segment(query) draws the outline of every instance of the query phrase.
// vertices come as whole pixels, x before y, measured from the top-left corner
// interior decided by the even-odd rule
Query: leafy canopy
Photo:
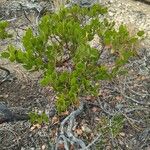
[[[13,36],[6,31],[6,30],[9,25],[9,23],[5,21],[0,21],[0,40],[1,40],[12,37]]]
[[[115,22],[110,22],[106,19],[99,19],[99,15],[103,15],[103,16],[107,13],[107,9],[97,4],[89,8],[82,8],[76,5],[70,8],[63,8],[58,12],[49,14],[43,17],[40,22],[38,26],[38,34],[34,34],[31,28],[26,31],[22,41],[25,50],[15,48],[14,46],[10,45],[6,51],[1,54],[3,57],[8,58],[12,61],[16,61],[23,64],[24,67],[30,71],[43,70],[43,79],[41,80],[41,84],[46,86],[51,85],[55,91],[57,95],[57,99],[56,106],[59,113],[66,110],[70,105],[78,102],[80,98],[88,95],[97,96],[100,87],[99,80],[111,80],[118,75],[123,73],[123,67],[128,61],[132,57],[136,54],[135,52],[134,45],[138,42],[139,38],[143,36],[144,32],[140,31],[135,35],[131,36],[127,29],[125,25],[121,25],[117,31],[114,27]],[[99,60],[102,60],[101,56],[108,46],[109,46],[108,52],[113,61],[111,67],[106,63],[99,63]],[[93,39],[96,34],[100,37],[99,41],[102,47],[101,51],[100,49],[94,48],[89,45],[89,42]]]

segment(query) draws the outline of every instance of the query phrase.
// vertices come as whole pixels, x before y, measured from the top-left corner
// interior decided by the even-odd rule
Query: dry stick
[[[150,93],[149,95],[148,91],[144,91],[145,93],[139,93],[135,91],[132,89],[131,88],[129,85],[129,83],[128,85],[126,81],[124,82],[120,82],[122,85],[126,86],[129,90],[130,91],[134,94],[140,96],[144,97],[145,96],[150,96]],[[127,81],[126,77],[125,78]],[[143,92],[143,91],[142,91],[142,92]]]
[[[67,130],[67,134],[69,138],[70,140],[71,138],[71,142],[74,144],[75,143],[80,143],[78,145],[82,147],[85,147],[85,145],[83,141],[77,138],[72,134],[71,130],[73,126],[73,123],[74,119],[70,120]]]
[[[150,106],[150,103],[148,103],[140,102],[131,97],[128,96],[123,93],[121,93],[124,97],[136,103],[141,105],[145,105]]]
[[[115,87],[120,94],[127,99],[128,99],[135,103],[142,105],[148,105],[149,107],[150,103],[146,103],[142,102],[136,100],[132,97],[127,96],[122,90],[120,90],[116,87]],[[125,89],[125,84],[124,87]]]
[[[78,149],[81,150],[87,150],[94,144],[98,141],[101,136],[102,135],[98,135],[89,145],[82,149]]]
[[[25,10],[23,9],[22,8],[25,18],[30,22],[28,23],[32,23],[30,19],[28,17]]]
[[[99,102],[100,107],[103,111],[103,112],[112,117],[113,116],[117,113],[115,112],[111,112],[106,110],[102,105],[102,104],[98,98],[98,104]]]
[[[9,19],[5,21],[9,22],[12,22],[17,20],[16,16],[15,18]]]
[[[130,92],[131,91],[133,94],[144,97],[149,96],[150,96],[150,94],[146,93],[139,93],[133,90],[129,87],[130,86],[126,84],[126,85]],[[146,91],[145,90],[145,92],[146,92]]]
[[[112,127],[112,117],[109,121],[109,126],[110,132],[110,136],[113,147],[115,147],[114,138]],[[114,116],[113,115],[113,117],[114,117]]]
[[[142,105],[148,105],[149,107],[150,103],[146,103],[142,102],[136,100],[132,97],[127,96],[124,91],[120,90],[116,87],[114,87],[118,90],[117,91],[121,93],[121,95],[125,97],[125,98],[130,100],[134,102],[135,103]],[[127,86],[129,90],[130,90],[129,86],[126,81],[124,84],[123,82],[120,82],[123,84],[124,90],[125,90]],[[141,94],[140,92],[141,96],[143,95]],[[138,95],[138,94],[137,93],[137,95]],[[148,95],[147,94],[147,96],[148,96]]]
[[[9,70],[5,68],[0,66],[0,69],[6,72],[6,74],[3,78],[2,76],[3,79],[0,81],[0,85],[6,81],[7,80],[8,80],[10,73],[10,71]]]
[[[137,144],[137,146],[139,149],[143,149],[144,147],[145,145],[145,147],[149,145],[149,142],[148,142],[150,138],[150,128],[146,128],[141,134],[142,135],[139,135],[141,140],[138,146]],[[146,142],[147,142],[147,143],[146,144]],[[143,143],[143,144],[142,145],[142,143]]]
[[[150,111],[150,109],[149,108],[141,107],[134,107],[136,108],[126,109],[125,112],[126,114],[131,113],[137,110],[140,111],[145,111],[143,110],[148,111]]]
[[[51,128],[52,127],[48,126],[48,133],[46,135],[47,141],[48,149],[53,150],[54,150],[54,146],[52,142],[51,143],[50,135],[49,137],[51,130]],[[42,132],[44,133],[43,129]]]
[[[126,118],[129,123],[136,131],[141,131],[139,130],[143,129],[134,124],[133,119],[129,118],[127,115],[122,113],[122,115]]]

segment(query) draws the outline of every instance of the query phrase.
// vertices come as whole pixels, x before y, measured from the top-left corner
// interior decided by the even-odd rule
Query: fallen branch
[[[1,77],[0,78],[0,85],[6,81],[6,79],[7,81],[10,75],[10,71],[9,70],[5,68],[0,66],[0,69],[5,72],[5,75]]]
[[[0,103],[0,124],[7,122],[12,122],[17,121],[28,120],[29,118],[28,114],[20,114],[22,115],[14,113],[9,110],[4,104]]]
[[[101,136],[102,135],[98,135],[90,144],[83,149],[79,149],[82,150],[87,150],[98,141]]]

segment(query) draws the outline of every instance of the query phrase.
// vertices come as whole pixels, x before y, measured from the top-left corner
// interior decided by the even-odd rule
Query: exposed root
[[[55,150],[57,150],[59,146],[59,144],[62,144],[63,142],[65,150],[69,150],[70,145],[73,145],[76,149],[81,150],[88,150],[100,137],[100,135],[97,136],[90,144],[86,146],[86,144],[80,139],[74,136],[72,132],[72,129],[74,125],[75,117],[76,117],[81,113],[82,113],[84,107],[84,103],[82,101],[78,109],[74,111],[68,116],[63,120],[60,126],[60,131],[59,135],[57,139]]]

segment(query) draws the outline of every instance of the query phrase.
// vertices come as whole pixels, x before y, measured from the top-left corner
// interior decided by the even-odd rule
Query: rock
[[[28,120],[29,118],[28,114],[20,114],[14,113],[1,102],[0,103],[0,124],[3,123],[8,122],[19,121],[24,120]]]
[[[83,131],[87,133],[91,133],[93,131],[85,124],[81,127]]]
[[[114,13],[110,12],[108,12],[108,13],[110,17],[114,16]]]
[[[3,118],[11,119],[13,115],[11,111],[1,102],[0,103],[0,119]]]

